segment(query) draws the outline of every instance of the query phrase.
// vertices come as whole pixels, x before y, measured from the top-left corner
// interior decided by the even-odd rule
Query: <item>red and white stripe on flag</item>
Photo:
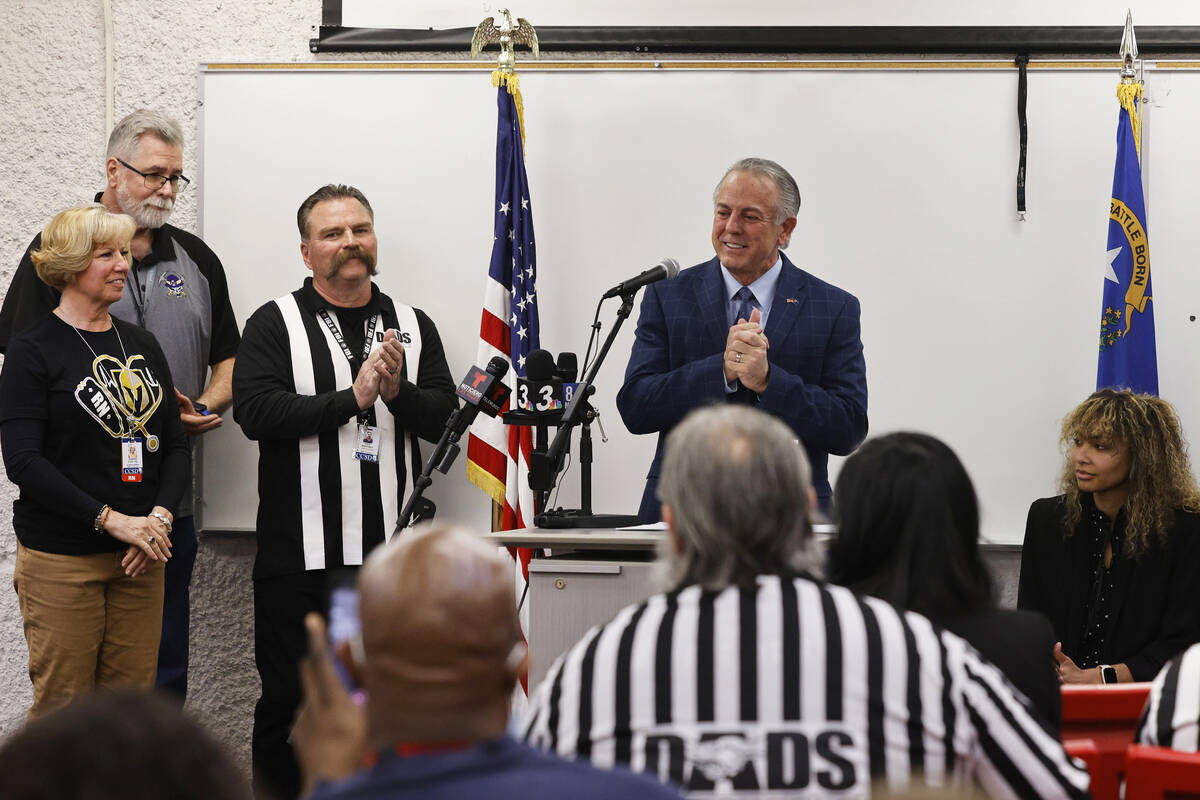
[[[523,377],[527,353],[539,347],[539,319],[536,292],[536,249],[531,202],[524,162],[520,94],[516,74],[494,71],[492,84],[498,89],[497,162],[493,246],[485,285],[477,363],[485,364],[498,355],[511,366],[504,380],[514,389],[517,377]],[[530,427],[506,426],[500,418],[477,417],[468,436],[467,469],[469,479],[483,490],[502,508],[499,531],[532,526],[535,510],[533,494],[527,480],[534,435]],[[514,588],[517,601],[523,598],[532,550],[508,548],[514,559]],[[528,605],[521,603],[522,631],[528,630]],[[521,688],[527,691],[527,676],[522,676]],[[525,694],[517,692],[521,701]]]

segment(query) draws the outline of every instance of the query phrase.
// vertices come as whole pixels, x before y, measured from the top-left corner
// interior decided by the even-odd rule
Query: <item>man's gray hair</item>
[[[742,159],[729,167],[715,188],[713,194],[713,201],[715,206],[720,188],[728,177],[735,172],[749,172],[765,176],[773,182],[777,189],[778,203],[775,213],[774,223],[778,225],[788,218],[797,216],[801,203],[801,199],[797,183],[786,169],[776,162],[763,158],[751,157]]]
[[[804,450],[792,430],[775,417],[739,404],[704,408],[691,414],[669,434],[657,497],[670,507],[681,552],[667,552],[672,589],[695,584],[716,591],[731,585],[754,587],[758,575],[820,575],[819,563],[814,550],[810,514],[811,469]]]
[[[118,158],[124,160],[131,160],[141,136],[149,134],[169,145],[183,147],[183,135],[182,128],[176,120],[154,110],[140,109],[127,115],[116,124],[109,137],[106,158]]]

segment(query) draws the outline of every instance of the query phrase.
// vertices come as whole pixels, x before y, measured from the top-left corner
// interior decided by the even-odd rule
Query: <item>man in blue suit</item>
[[[656,490],[666,434],[693,409],[713,403],[730,402],[753,404],[786,422],[806,448],[821,508],[826,510],[831,494],[827,468],[828,454],[847,455],[865,438],[868,428],[866,383],[858,298],[799,269],[782,253],[795,229],[800,200],[797,184],[783,167],[767,159],[747,158],[731,166],[715,190],[712,241],[716,257],[682,272],[675,279],[650,285],[643,298],[635,343],[616,405],[628,429],[635,434],[658,432],[659,440],[638,514],[645,523],[660,519]]]

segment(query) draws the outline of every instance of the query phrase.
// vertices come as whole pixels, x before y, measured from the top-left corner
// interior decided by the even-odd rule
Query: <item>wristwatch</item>
[[[1118,676],[1115,667],[1108,665],[1100,665],[1102,681],[1103,684],[1114,684],[1118,683]]]

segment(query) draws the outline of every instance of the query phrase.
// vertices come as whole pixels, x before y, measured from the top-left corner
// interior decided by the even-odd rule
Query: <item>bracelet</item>
[[[106,504],[101,507],[95,518],[93,523],[95,532],[104,533],[105,531],[104,527],[111,509],[112,508]]]
[[[159,520],[165,527],[168,534],[172,532],[173,525],[171,520],[164,514],[158,511],[152,511],[148,516]]]

